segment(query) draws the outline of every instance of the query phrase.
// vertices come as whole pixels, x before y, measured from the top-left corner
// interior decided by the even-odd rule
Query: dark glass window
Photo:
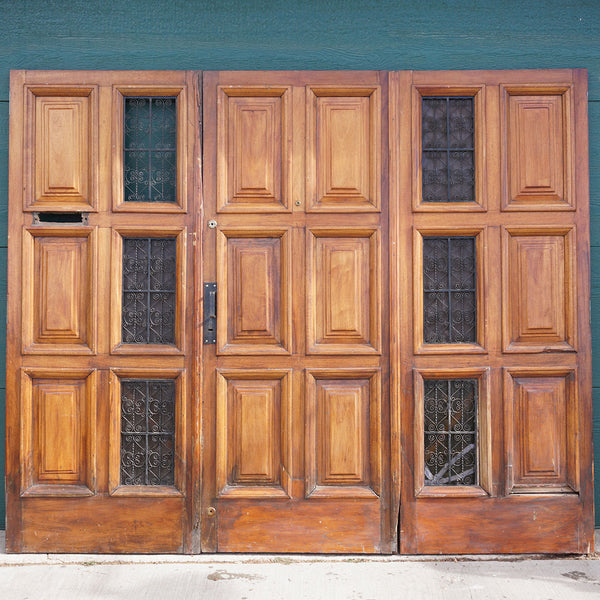
[[[426,237],[423,241],[423,335],[425,343],[472,343],[476,341],[477,308],[476,293],[476,264],[475,237]]]
[[[122,342],[137,344],[175,344],[176,278],[176,240],[172,238],[123,238],[123,295],[122,318]]]
[[[474,130],[474,101],[472,97],[423,97],[422,102],[422,194],[423,202],[475,202]]]
[[[478,484],[477,453],[477,413],[478,381],[474,379],[453,379],[449,380],[424,380],[424,476],[425,485],[432,486],[445,485],[474,485]]]
[[[174,485],[175,427],[175,382],[171,380],[121,380],[121,452],[120,485]]]
[[[176,108],[176,97],[125,97],[124,102],[124,149],[123,153],[124,173],[124,202],[176,202],[177,117]]]

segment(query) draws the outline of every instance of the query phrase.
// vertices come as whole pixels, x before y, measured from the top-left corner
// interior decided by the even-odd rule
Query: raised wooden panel
[[[308,353],[326,353],[374,354],[380,352],[380,273],[378,231],[373,229],[312,229],[307,232],[308,272],[307,286],[308,342]]]
[[[577,491],[577,428],[577,403],[574,371],[505,369],[507,464],[507,493]]]
[[[503,295],[504,308],[503,313],[504,351],[537,352],[552,350],[573,350],[575,346],[574,283],[574,272],[572,240],[573,229],[522,229],[512,228],[505,230],[504,242]]]
[[[47,89],[29,88],[28,109],[30,115],[28,136],[34,152],[29,166],[31,186],[25,202],[26,207],[33,209],[43,208],[58,209],[90,209],[96,204],[93,195],[95,185],[93,160],[96,153],[94,146],[97,135],[97,125],[94,119],[96,98],[96,89],[92,87],[83,88]]]
[[[217,342],[220,353],[229,354],[247,353],[254,354],[280,354],[289,352],[290,311],[289,298],[288,235],[286,230],[230,230],[219,231],[217,266],[219,304],[217,328]]]
[[[217,211],[222,212],[280,212],[288,210],[288,134],[290,113],[288,106],[289,89],[285,88],[219,88],[218,128],[219,132],[217,167]]]
[[[218,374],[217,391],[217,486],[220,496],[245,496],[250,497],[287,496],[290,484],[288,463],[290,448],[290,380],[288,371],[221,370]]]
[[[24,231],[23,316],[23,353],[80,354],[92,354],[95,346],[95,274],[94,270],[95,234],[93,229],[38,228]]]
[[[570,97],[570,88],[542,90],[522,88],[506,88],[505,93],[505,123],[506,133],[505,164],[507,183],[503,208],[511,210],[531,210],[574,209],[574,200],[572,186],[572,165]]]
[[[21,380],[23,409],[22,416],[22,459],[25,466],[22,475],[22,495],[70,495],[79,496],[93,494],[95,474],[95,376],[94,372],[71,372],[58,370],[52,371],[23,371]]]
[[[307,496],[356,497],[372,496],[379,494],[380,476],[380,395],[378,371],[342,369],[338,370],[311,370],[307,371],[306,415],[306,447],[305,456]]]
[[[378,211],[380,204],[380,102],[378,88],[364,89],[308,88],[307,188],[307,211],[335,212]]]

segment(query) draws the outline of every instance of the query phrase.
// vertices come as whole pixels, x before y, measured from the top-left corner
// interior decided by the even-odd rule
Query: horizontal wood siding
[[[305,3],[283,0],[278,3],[240,0],[225,3],[154,0],[124,3],[117,0],[73,0],[68,3],[51,0],[33,0],[26,3],[0,2],[0,21],[6,25],[0,37],[0,324],[6,320],[6,288],[8,121],[9,69],[164,69],[231,70],[322,69],[407,70],[470,69],[587,68],[589,73],[590,180],[591,223],[592,323],[594,370],[594,425],[596,473],[600,471],[600,4],[588,1],[536,0],[506,8],[500,3],[464,4],[435,0],[426,4],[368,0],[358,3],[334,0]],[[5,328],[0,326],[0,435],[4,438]],[[4,446],[0,451],[0,524],[4,523]],[[596,504],[600,505],[600,486],[596,486]]]

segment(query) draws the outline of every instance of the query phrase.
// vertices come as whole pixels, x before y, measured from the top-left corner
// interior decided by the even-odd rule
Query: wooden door
[[[11,80],[7,374],[7,550],[34,552],[370,552],[435,553],[588,552],[593,546],[588,174],[585,71],[395,72],[13,72]]]
[[[400,551],[404,553],[589,552],[593,547],[591,416],[591,368],[589,314],[589,255],[587,165],[586,73],[581,71],[400,72],[391,76],[391,203],[392,270],[392,332],[392,383],[392,429],[401,434],[391,456],[401,458]]]
[[[190,547],[189,488],[192,476],[190,416],[191,412],[192,306],[193,163],[191,154],[195,143],[193,74],[184,72],[16,72],[11,78],[10,253],[7,382],[7,550],[29,552],[181,552]]]
[[[388,399],[388,341],[383,332],[388,319],[387,236],[387,157],[386,74],[373,73],[206,73],[204,77],[204,211],[199,229],[204,239],[203,282],[217,282],[216,344],[203,344],[203,457],[201,522],[203,548],[210,551],[309,552],[391,552],[396,545],[389,506],[390,482]]]

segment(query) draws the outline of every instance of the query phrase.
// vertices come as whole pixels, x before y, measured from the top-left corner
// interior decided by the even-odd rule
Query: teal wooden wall
[[[0,324],[6,320],[6,240],[9,69],[186,69],[210,70],[341,69],[393,70],[559,68],[587,68],[589,73],[590,169],[592,260],[592,320],[595,370],[594,381],[596,472],[600,474],[600,4],[599,0],[485,0],[478,1],[432,0],[425,2],[394,0],[270,0],[69,0],[0,0]],[[0,327],[0,404],[2,439],[4,428],[4,327]],[[3,472],[0,493],[0,523],[4,522]],[[600,495],[596,487],[596,504],[600,507]],[[4,464],[2,443],[0,465]]]

